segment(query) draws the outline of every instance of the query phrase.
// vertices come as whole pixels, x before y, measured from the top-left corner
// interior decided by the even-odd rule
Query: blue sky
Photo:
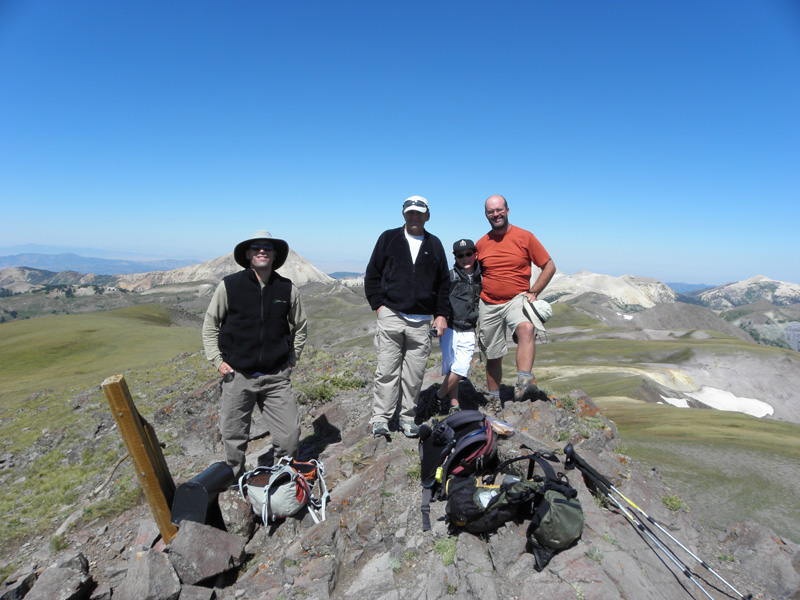
[[[536,233],[561,270],[649,276],[668,281],[723,283],[759,274],[800,284],[800,3],[790,0],[659,2],[368,2],[0,0],[0,247],[37,243],[206,260],[226,253],[257,229],[267,228],[323,270],[363,270],[379,232],[402,224],[401,202],[414,193],[428,197],[433,211],[428,227],[448,247],[460,236],[481,237],[489,228],[482,211],[484,199],[495,192],[508,197],[511,222]]]

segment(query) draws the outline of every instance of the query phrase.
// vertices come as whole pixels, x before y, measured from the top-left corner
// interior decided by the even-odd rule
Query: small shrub
[[[670,511],[675,512],[683,511],[688,512],[688,506],[683,499],[676,494],[671,495],[662,497],[662,502]]]
[[[391,558],[390,559],[390,566],[393,572],[397,573],[398,572],[402,569],[401,561],[397,558],[393,557]]]
[[[51,549],[54,553],[62,551],[68,547],[68,542],[64,535],[56,535],[51,538]]]
[[[732,563],[735,562],[735,558],[732,554],[728,553],[717,556],[719,557],[718,558],[718,559],[723,562],[728,562]]]
[[[573,410],[576,403],[577,402],[575,398],[569,395],[566,395],[560,398],[562,407],[566,410]]]
[[[603,553],[597,548],[593,546],[586,552],[586,556],[590,559],[598,563],[602,562],[603,557]]]
[[[453,565],[456,551],[456,546],[457,538],[453,536],[447,536],[449,537],[438,540],[433,548],[440,556],[444,566],[448,566]]]

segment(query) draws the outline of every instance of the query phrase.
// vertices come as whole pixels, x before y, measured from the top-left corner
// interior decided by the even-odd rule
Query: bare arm
[[[546,287],[553,277],[556,271],[556,268],[552,259],[550,259],[544,266],[536,280],[531,287],[529,291],[526,295],[528,301],[531,302],[535,300],[538,296]]]

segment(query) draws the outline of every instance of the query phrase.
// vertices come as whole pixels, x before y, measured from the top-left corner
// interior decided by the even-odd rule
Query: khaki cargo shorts
[[[481,299],[479,303],[479,322],[480,326],[478,338],[480,349],[488,359],[494,359],[501,358],[509,352],[506,342],[506,328],[511,327],[512,335],[519,323],[530,322],[523,311],[524,294],[521,294],[502,304],[488,304]]]

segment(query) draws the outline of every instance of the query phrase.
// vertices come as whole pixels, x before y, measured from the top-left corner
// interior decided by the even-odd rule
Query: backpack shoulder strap
[[[317,481],[319,485],[319,498],[315,497],[311,492],[309,495],[309,501],[307,506],[308,510],[316,524],[326,519],[326,506],[330,498],[330,495],[324,479],[324,467],[321,462],[312,459],[310,462],[316,466],[317,477]]]

